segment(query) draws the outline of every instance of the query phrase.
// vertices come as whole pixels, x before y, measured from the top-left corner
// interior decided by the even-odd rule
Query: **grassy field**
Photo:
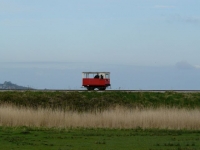
[[[46,150],[44,149],[61,150],[65,149],[74,150],[89,150],[107,149],[112,150],[116,149],[153,150],[196,150],[200,149],[200,93],[181,93],[169,92],[163,93],[139,92],[135,93],[125,92],[67,92],[34,92],[29,91],[25,92],[0,92],[0,142],[1,148],[7,150],[28,149],[37,149]]]
[[[130,92],[75,92],[36,92],[28,91],[26,92],[0,92],[0,104],[6,103],[13,104],[17,106],[22,106],[34,108],[43,107],[41,108],[61,109],[65,110],[82,111],[105,110],[109,108],[117,105],[119,106],[123,106],[131,108],[150,108],[167,107],[186,108],[191,109],[196,108],[200,108],[200,93],[183,93],[167,92],[163,93],[151,92],[138,92],[134,93]]]
[[[2,149],[7,150],[12,150],[10,149],[19,150],[30,150],[34,149],[41,150],[88,150],[100,150],[104,149],[115,150],[120,150],[124,149],[129,150],[135,149],[133,150],[196,150],[200,149],[200,140],[199,131],[192,131],[164,130],[143,130],[139,128],[137,129],[83,129],[65,129],[67,130],[59,129],[31,128],[24,127],[18,128],[10,128],[0,127],[0,144]]]

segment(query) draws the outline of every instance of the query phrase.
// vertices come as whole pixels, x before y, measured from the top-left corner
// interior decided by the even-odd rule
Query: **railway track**
[[[5,92],[12,91],[23,92],[27,91],[38,92],[95,92],[93,91],[98,92],[157,92],[161,93],[170,92],[185,93],[200,93],[200,90],[108,90],[102,91],[96,90],[92,91],[84,90],[76,90],[60,89],[26,89],[28,90],[20,89],[0,89],[0,92]]]

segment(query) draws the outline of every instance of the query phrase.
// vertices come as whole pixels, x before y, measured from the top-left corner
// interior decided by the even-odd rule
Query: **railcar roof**
[[[110,74],[110,72],[83,72],[81,73],[90,74],[94,74],[101,73]]]

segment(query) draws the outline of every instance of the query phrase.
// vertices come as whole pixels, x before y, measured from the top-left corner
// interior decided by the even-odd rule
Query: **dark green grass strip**
[[[103,93],[95,92],[35,92],[31,91],[23,92],[15,92],[9,91],[11,92],[0,92],[0,104],[5,103],[10,103],[19,106],[38,108],[39,107],[56,109],[55,108],[63,109],[67,109],[79,111],[87,111],[99,109],[106,109],[113,106],[118,105],[132,108],[134,107],[145,108],[150,107],[154,108],[162,106],[167,107],[187,108],[190,109],[196,108],[200,108],[200,93],[183,93],[167,92],[163,93],[151,92],[138,92],[134,93],[130,92],[101,92]]]
[[[200,131],[168,130],[143,130],[139,128],[131,130],[110,129],[61,129],[55,129],[33,128],[22,127],[20,128],[10,128],[0,127],[0,144],[2,149],[7,150],[12,150],[10,149],[19,150],[36,150],[67,150],[65,149],[74,150],[89,150],[100,150],[104,149],[115,150],[124,150],[122,149],[131,150],[170,150],[195,150],[200,149]]]

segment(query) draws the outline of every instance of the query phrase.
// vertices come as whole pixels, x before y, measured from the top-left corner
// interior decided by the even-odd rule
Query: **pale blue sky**
[[[120,64],[143,65],[147,66],[156,65],[173,65],[181,61],[186,61],[193,65],[200,65],[200,1],[198,0],[69,0],[0,0],[0,61],[3,62],[90,62],[94,63],[101,62],[115,64]]]
[[[37,88],[60,88],[64,89],[71,88],[80,88],[81,84],[81,71],[107,71],[111,72],[111,83],[113,89],[167,89],[171,90],[176,89],[200,89],[200,17],[200,0],[0,0],[0,84],[7,80],[17,84]]]

